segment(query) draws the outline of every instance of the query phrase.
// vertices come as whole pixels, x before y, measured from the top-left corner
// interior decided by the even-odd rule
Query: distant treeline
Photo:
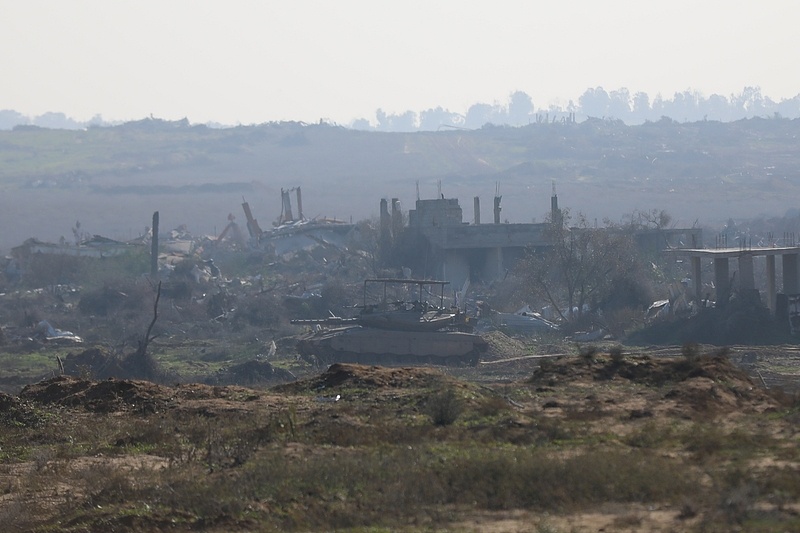
[[[410,110],[396,114],[388,114],[381,109],[377,110],[374,118],[358,118],[346,126],[353,129],[390,132],[432,131],[451,128],[477,129],[487,125],[504,126],[524,126],[532,123],[582,121],[588,118],[598,118],[621,121],[629,125],[659,121],[665,117],[678,122],[715,121],[730,122],[746,118],[800,118],[800,94],[777,102],[761,93],[760,87],[745,87],[739,94],[705,96],[694,89],[673,94],[672,98],[664,98],[660,94],[651,99],[646,92],[631,93],[626,87],[608,92],[601,87],[587,89],[575,102],[570,100],[566,106],[552,104],[546,107],[537,107],[529,95],[519,90],[510,94],[506,103],[475,103],[463,114],[438,107],[417,112]],[[8,130],[19,127],[37,127],[53,129],[76,129],[118,125],[120,122],[106,122],[99,113],[87,122],[77,121],[59,112],[49,112],[31,118],[13,110],[0,110],[0,130]],[[221,123],[207,124],[212,127],[227,127]]]

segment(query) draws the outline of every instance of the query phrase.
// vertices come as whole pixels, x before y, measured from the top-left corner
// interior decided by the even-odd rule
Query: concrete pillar
[[[296,189],[296,197],[298,214],[298,218],[299,220],[303,220],[304,216],[303,217],[302,202],[301,188],[298,186]]]
[[[281,189],[282,198],[283,206],[283,219],[280,223],[295,221],[292,213],[291,202],[290,191]]]
[[[487,249],[486,260],[484,271],[486,277],[492,280],[502,280],[505,274],[503,259],[503,249],[498,247],[496,248]]]
[[[399,200],[396,198],[391,198],[391,213],[392,235],[394,239],[398,239],[403,229],[403,222],[401,206]]]
[[[782,254],[783,278],[783,293],[789,295],[799,293],[798,286],[798,254]]]
[[[470,269],[469,264],[464,254],[457,250],[449,250],[444,253],[444,262],[441,280],[450,281],[451,287],[461,287],[470,276]]]
[[[752,253],[742,252],[738,258],[738,268],[739,286],[742,293],[747,293],[752,292],[755,288],[754,274],[753,261],[753,257]]]
[[[730,295],[729,266],[729,262],[728,258],[714,258],[715,285],[716,287],[716,302],[718,307],[726,306]]]
[[[693,281],[695,285],[695,300],[697,303],[701,302],[703,298],[702,289],[702,281],[701,258],[698,256],[692,256],[691,259]]]
[[[385,254],[387,254],[391,245],[391,216],[389,213],[387,200],[385,198],[380,200],[380,223],[379,244],[382,257],[382,260],[385,259]]]
[[[776,272],[775,255],[767,255],[766,258],[767,292],[767,306],[774,315],[776,306]]]
[[[553,194],[551,197],[551,223],[555,226],[561,226],[562,222],[561,211],[558,206],[558,199],[555,193],[555,184],[553,184]]]

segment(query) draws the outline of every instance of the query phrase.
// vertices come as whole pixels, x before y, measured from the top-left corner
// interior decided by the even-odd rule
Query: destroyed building
[[[337,249],[344,249],[354,225],[345,221],[323,217],[306,218],[303,213],[301,188],[299,186],[286,190],[281,188],[281,213],[270,230],[262,230],[254,216],[248,202],[243,200],[242,207],[245,214],[251,244],[255,247],[267,249],[279,256],[287,257],[301,250],[308,250],[322,246]],[[293,211],[291,195],[292,191],[296,193],[296,216]]]
[[[528,251],[544,251],[552,247],[550,227],[552,223],[560,224],[563,220],[555,189],[551,197],[550,223],[501,223],[501,196],[497,193],[493,200],[493,223],[481,223],[480,197],[474,197],[473,222],[464,221],[463,211],[457,198],[416,199],[415,208],[408,211],[408,223],[404,226],[399,200],[393,197],[391,204],[384,198],[380,205],[380,239],[382,248],[398,243],[402,235],[406,248],[415,246],[415,250],[406,250],[405,257],[415,262],[416,270],[422,270],[417,275],[449,281],[457,288],[466,282],[490,282],[501,280]],[[702,230],[698,228],[676,229],[641,229],[634,232],[634,240],[641,251],[660,252],[667,249],[702,247]]]
[[[29,238],[22,244],[12,249],[10,254],[17,260],[26,261],[33,255],[39,254],[62,255],[81,257],[101,258],[122,255],[141,248],[142,244],[136,241],[122,242],[97,235],[93,235],[76,243],[70,243],[63,239],[58,243],[47,243],[34,238]]]
[[[518,223],[512,224],[500,222],[500,195],[494,197],[494,218],[492,224],[482,224],[480,218],[480,197],[474,197],[474,216],[472,224],[463,220],[463,211],[456,198],[416,199],[415,209],[408,210],[408,219],[406,242],[422,242],[425,246],[424,257],[416,259],[422,263],[423,276],[450,281],[454,286],[461,287],[466,280],[489,282],[502,279],[518,260],[530,249],[551,247],[547,233],[549,223]],[[398,199],[392,199],[391,214],[386,199],[381,201],[381,242],[385,242],[393,236],[398,237],[401,217]],[[557,218],[558,212],[557,199],[554,195],[552,207]]]

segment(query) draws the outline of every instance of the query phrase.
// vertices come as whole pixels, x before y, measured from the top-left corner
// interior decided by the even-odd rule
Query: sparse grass
[[[52,376],[58,369],[56,356],[60,356],[63,359],[70,350],[62,347],[55,347],[39,346],[36,351],[24,354],[16,353],[0,352],[0,377],[5,378],[18,378],[22,381],[26,380],[32,380],[44,375]]]
[[[649,455],[606,452],[593,452],[560,459],[534,449],[517,448],[493,450],[471,448],[455,450],[400,446],[373,450],[327,450],[300,460],[288,460],[280,450],[266,450],[240,468],[220,474],[202,475],[191,464],[159,472],[137,471],[135,476],[104,468],[84,470],[75,481],[87,490],[83,501],[90,506],[64,508],[62,512],[68,516],[83,508],[88,516],[103,508],[128,502],[141,502],[154,509],[169,508],[179,516],[194,517],[194,521],[242,520],[253,502],[269,502],[270,516],[258,516],[264,523],[287,529],[347,528],[370,525],[389,526],[400,523],[405,513],[422,511],[431,505],[467,505],[487,509],[529,508],[535,510],[554,510],[579,507],[599,502],[665,501],[693,491],[693,474],[663,459]]]
[[[636,448],[655,449],[662,449],[668,446],[675,434],[675,429],[672,425],[668,425],[651,420],[649,420],[642,425],[639,429],[629,434],[622,439],[624,443]]]
[[[791,529],[796,522],[793,509],[800,496],[799,474],[791,414],[741,414],[722,423],[665,417],[658,413],[646,418],[629,417],[609,397],[608,387],[619,387],[617,399],[643,390],[604,382],[576,392],[562,385],[540,392],[524,382],[493,387],[461,384],[432,388],[378,389],[361,385],[337,389],[343,400],[333,403],[316,401],[319,390],[281,397],[281,403],[259,410],[166,409],[153,414],[128,411],[108,415],[52,406],[36,410],[35,424],[4,424],[0,436],[0,517],[6,516],[12,529],[55,531],[194,529],[241,530],[445,530],[463,508],[477,514],[519,510],[552,515],[580,513],[612,503],[620,511],[609,527],[639,530],[650,522],[642,504],[655,504],[675,509],[677,529],[769,531]],[[22,513],[16,504],[34,495],[49,498],[47,508]],[[539,410],[542,393],[561,404],[561,410]],[[222,344],[209,342],[190,347],[214,349]],[[435,410],[440,409],[448,423],[436,423]],[[620,437],[609,425],[625,425]],[[538,522],[541,531],[555,530],[545,522]],[[55,487],[71,487],[69,494],[51,490]],[[409,517],[421,517],[410,526]]]
[[[749,458],[761,453],[774,449],[776,445],[773,438],[764,432],[757,429],[742,430],[737,428],[731,431],[726,431],[718,425],[713,423],[695,423],[684,430],[678,437],[685,449],[693,454],[696,460],[703,460],[718,455],[723,455],[729,458],[744,459]]]

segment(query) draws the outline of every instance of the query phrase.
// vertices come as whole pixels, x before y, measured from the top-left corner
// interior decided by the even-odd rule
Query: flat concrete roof
[[[796,254],[800,254],[800,246],[795,246],[791,247],[768,247],[746,248],[731,248],[709,249],[669,249],[664,251],[676,255],[692,257],[727,258],[736,258],[743,255],[760,256],[770,256]]]

